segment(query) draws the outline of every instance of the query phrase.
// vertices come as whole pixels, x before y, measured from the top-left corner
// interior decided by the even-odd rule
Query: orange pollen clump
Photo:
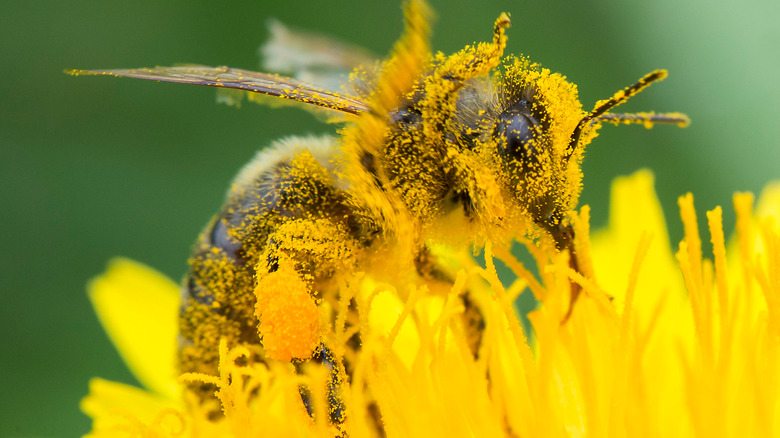
[[[281,266],[278,271],[264,275],[258,282],[254,291],[257,298],[255,312],[259,320],[259,334],[263,341],[263,345],[268,357],[275,360],[286,361],[309,358],[318,344],[320,336],[318,307],[310,294],[307,285],[291,267]]]

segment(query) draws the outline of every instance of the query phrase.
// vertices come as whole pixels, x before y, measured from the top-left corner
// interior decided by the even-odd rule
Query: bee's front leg
[[[475,358],[478,356],[480,348],[482,344],[482,338],[486,323],[484,315],[482,311],[473,297],[471,291],[467,290],[460,295],[460,299],[463,306],[463,310],[461,314],[461,322],[467,336],[468,347]],[[454,273],[450,272],[442,265],[438,259],[427,247],[423,246],[418,252],[415,258],[415,267],[419,276],[429,282],[434,282],[443,284],[450,288],[454,283]]]

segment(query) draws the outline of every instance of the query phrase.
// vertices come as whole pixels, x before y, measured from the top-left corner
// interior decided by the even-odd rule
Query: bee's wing
[[[210,86],[219,88],[243,90],[325,108],[349,114],[356,115],[370,110],[369,105],[361,99],[321,88],[303,81],[278,75],[224,67],[189,66],[104,70],[72,70],[67,72],[73,75],[87,74],[117,76],[178,83]]]
[[[378,58],[365,49],[330,36],[289,27],[277,20],[271,19],[266,23],[269,33],[269,38],[258,50],[261,60],[262,70],[283,74],[332,90],[350,90],[349,76],[357,67],[371,68],[379,63]]]

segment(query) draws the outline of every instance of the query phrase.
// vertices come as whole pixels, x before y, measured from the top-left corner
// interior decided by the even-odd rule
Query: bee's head
[[[553,145],[547,133],[550,128],[549,117],[538,104],[534,109],[533,89],[529,89],[529,96],[522,97],[509,105],[496,117],[489,134],[495,145],[495,154],[498,158],[498,165],[510,195],[511,202],[517,203],[520,210],[527,213],[536,224],[556,235],[554,231],[562,223],[563,217],[572,202],[573,194],[560,167],[555,165],[555,157]],[[562,247],[568,243],[556,238],[558,245]]]
[[[568,247],[571,237],[571,229],[566,223],[567,212],[576,207],[580,192],[582,176],[580,165],[585,146],[596,136],[602,120],[625,123],[671,123],[683,126],[689,122],[683,114],[610,114],[606,112],[622,103],[652,83],[665,77],[666,71],[655,71],[640,79],[637,83],[618,92],[610,99],[599,101],[591,112],[585,113],[578,98],[576,86],[568,82],[562,75],[551,72],[525,60],[510,57],[505,63],[503,71],[463,92],[459,104],[459,111],[467,115],[460,118],[461,126],[467,126],[465,137],[474,139],[470,147],[482,150],[482,155],[494,163],[493,167],[514,209],[551,234],[559,248]],[[480,120],[468,128],[468,118]],[[474,117],[474,108],[479,108],[480,117]],[[479,100],[488,104],[479,106]]]
[[[493,41],[469,46],[450,56],[439,54],[422,57],[418,38],[403,39],[396,54],[383,64],[383,74],[376,88],[385,92],[375,94],[374,109],[357,132],[374,134],[356,140],[361,164],[379,185],[392,185],[412,213],[425,221],[456,205],[447,199],[461,203],[470,222],[482,224],[484,229],[528,231],[531,222],[551,234],[559,248],[568,248],[572,231],[566,222],[567,213],[576,207],[581,188],[582,174],[580,168],[584,147],[594,138],[602,120],[651,124],[655,122],[685,123],[688,119],[648,114],[606,114],[608,110],[623,102],[654,81],[665,77],[664,71],[654,72],[605,101],[600,101],[591,113],[584,112],[577,96],[577,88],[564,77],[521,58],[503,56],[509,17],[503,13],[494,24]],[[365,150],[376,150],[381,160]],[[374,123],[374,115],[380,115],[381,123]],[[376,135],[375,127],[382,128],[383,135]],[[408,26],[412,36],[417,27]]]
[[[560,248],[568,246],[568,236],[564,222],[567,212],[576,206],[582,176],[580,170],[581,146],[573,153],[567,153],[571,136],[583,114],[574,85],[567,82],[563,76],[541,69],[525,60],[510,57],[505,61],[503,70],[494,76],[474,81],[461,91],[456,113],[461,132],[460,139],[466,139],[467,147],[480,155],[487,167],[493,169],[494,179],[502,194],[507,210],[501,221],[507,223],[507,218],[516,218],[526,224],[529,220],[550,233]],[[579,144],[584,145],[593,137],[593,129],[582,129]]]

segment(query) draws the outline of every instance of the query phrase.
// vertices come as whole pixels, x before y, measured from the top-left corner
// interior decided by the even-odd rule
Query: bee
[[[142,69],[70,71],[74,74],[109,75],[217,87],[279,98],[339,115],[344,123],[339,137],[289,137],[264,148],[235,178],[223,207],[197,239],[183,286],[180,316],[180,371],[218,374],[218,341],[225,338],[230,346],[245,345],[257,352],[251,360],[318,361],[332,369],[334,383],[350,378],[350,351],[336,351],[322,339],[321,310],[330,308],[330,324],[334,326],[346,285],[359,271],[390,282],[406,271],[415,279],[447,284],[453,280],[430,250],[432,243],[465,245],[520,236],[550,240],[559,251],[571,251],[570,264],[577,270],[577,258],[573,251],[573,230],[566,215],[577,206],[582,176],[580,165],[584,150],[604,122],[687,125],[688,119],[682,114],[620,114],[608,112],[651,84],[666,77],[666,71],[655,71],[584,112],[573,83],[521,57],[504,56],[509,16],[503,13],[494,23],[492,41],[471,45],[451,55],[433,54],[429,47],[428,8],[421,0],[410,0],[405,7],[406,29],[387,60],[355,70],[348,90],[336,91],[293,78],[226,67],[183,66]],[[339,66],[353,67],[339,44],[313,44],[312,36],[293,34],[300,50],[316,59],[304,46],[328,47]],[[463,298],[463,324],[482,325],[481,314],[466,294]],[[333,422],[343,421],[339,398],[331,397]],[[346,344],[355,351],[361,347],[355,330]],[[358,325],[354,312],[347,313],[346,327]],[[478,354],[479,336],[472,343],[473,354]],[[572,286],[573,302],[579,288]],[[205,394],[208,388],[192,388]]]

